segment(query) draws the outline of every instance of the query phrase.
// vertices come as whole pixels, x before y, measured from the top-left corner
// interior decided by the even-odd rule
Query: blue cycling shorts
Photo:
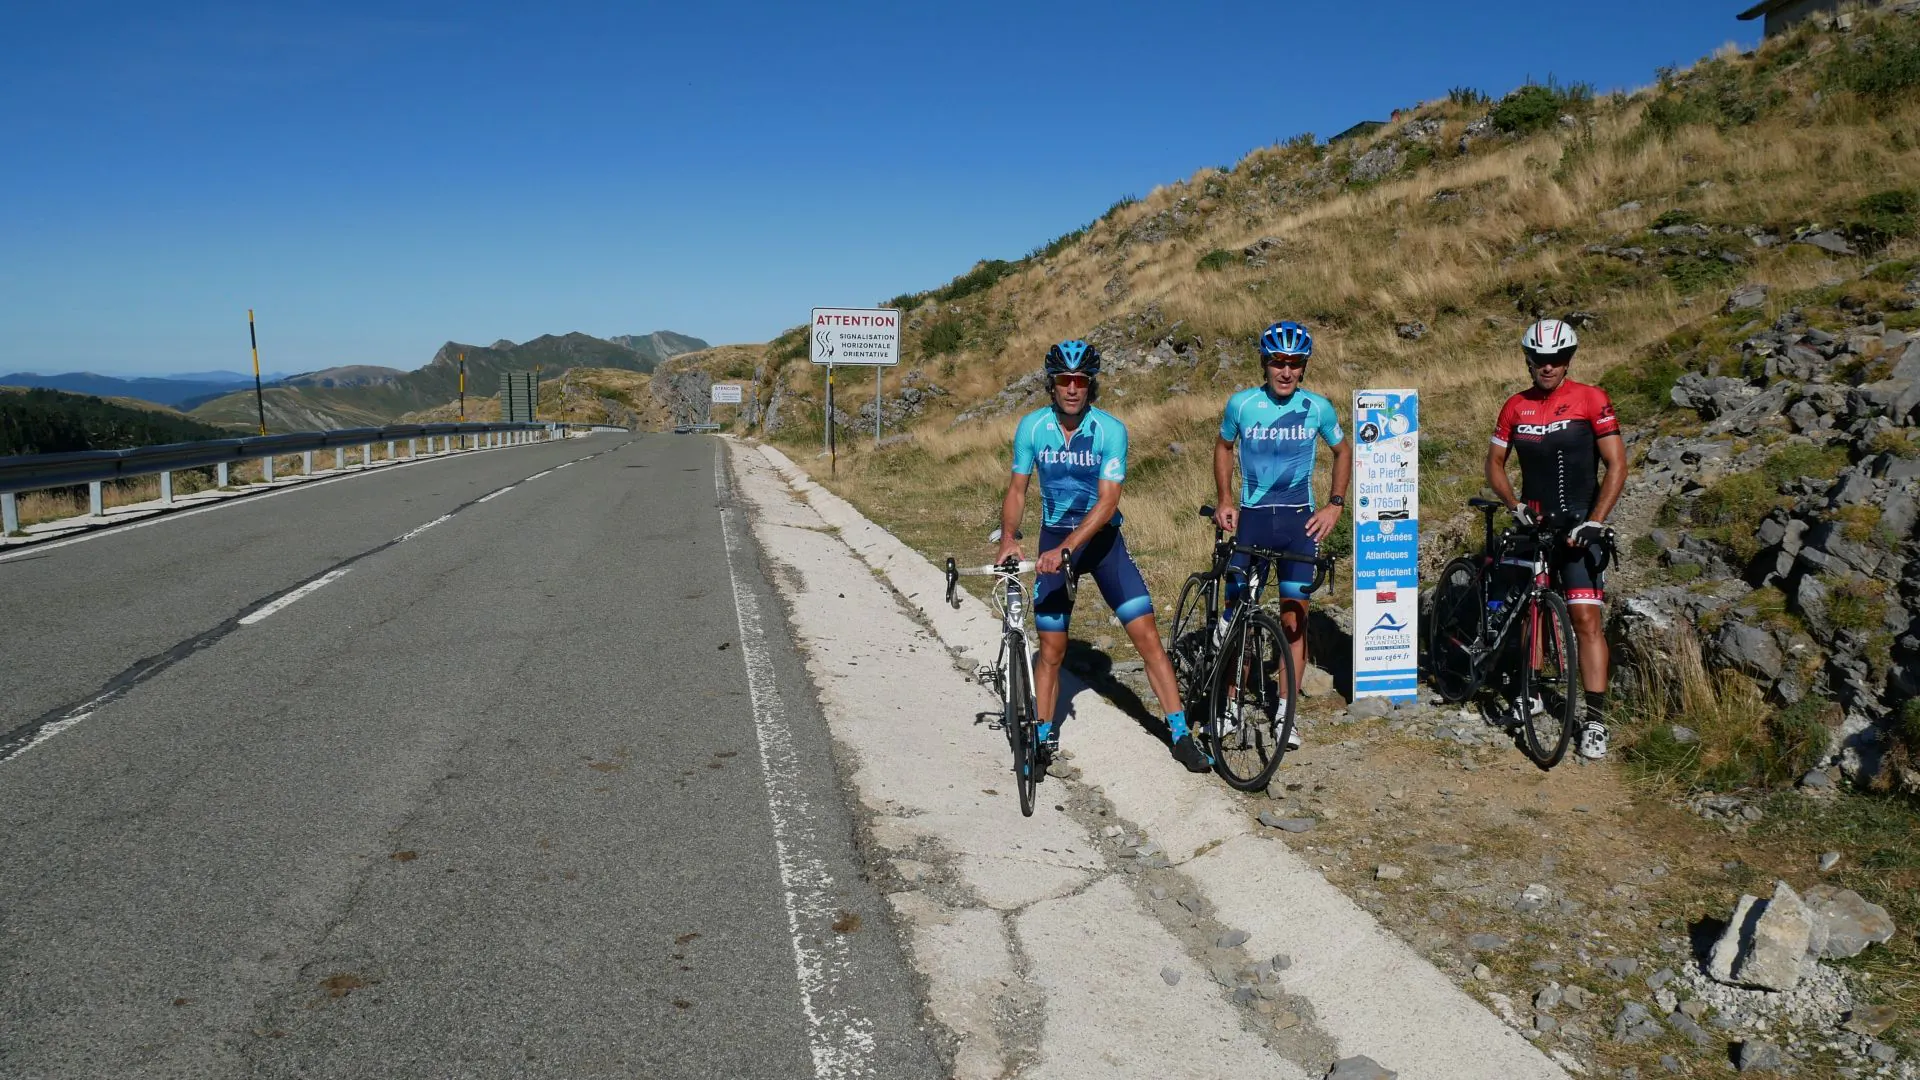
[[[1303,506],[1274,506],[1270,507],[1244,507],[1240,509],[1237,542],[1245,545],[1317,556],[1320,546],[1308,536],[1305,528],[1313,510]],[[1232,556],[1231,565],[1273,582],[1281,599],[1306,600],[1305,588],[1313,582],[1314,566],[1284,559],[1273,566],[1273,560],[1261,559],[1258,567],[1253,566],[1253,557],[1243,551]],[[1237,602],[1247,579],[1238,574],[1230,574],[1226,598],[1229,608]]]
[[[1154,609],[1143,578],[1128,550],[1117,526],[1109,525],[1095,534],[1072,558],[1072,572],[1078,577],[1092,575],[1105,601],[1123,626]],[[1070,621],[1072,603],[1066,588],[1066,575],[1064,571],[1037,577],[1034,598],[1036,627],[1043,632],[1066,632]],[[1057,549],[1072,531],[1065,528],[1042,528],[1039,550],[1042,554]]]

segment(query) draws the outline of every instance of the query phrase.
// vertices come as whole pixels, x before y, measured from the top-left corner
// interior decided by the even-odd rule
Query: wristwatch
[[[1330,505],[1338,507],[1344,507],[1345,503],[1345,499],[1343,495],[1336,494],[1329,497],[1328,501]]]

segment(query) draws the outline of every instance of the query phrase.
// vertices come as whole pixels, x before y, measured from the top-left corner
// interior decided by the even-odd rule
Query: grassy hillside
[[[1664,406],[1660,372],[1646,387],[1607,373],[1661,353],[1719,309],[1733,287],[1760,281],[1774,290],[1754,318],[1770,318],[1806,294],[1912,250],[1920,156],[1920,31],[1909,16],[1863,19],[1849,36],[1802,28],[1747,55],[1718,55],[1632,95],[1595,97],[1579,87],[1526,87],[1495,103],[1467,89],[1419,106],[1368,139],[1327,147],[1305,137],[1115,205],[1088,226],[1010,262],[983,262],[941,289],[894,299],[910,313],[903,366],[886,383],[892,398],[912,379],[943,389],[910,423],[913,441],[873,454],[851,423],[838,485],[925,550],[967,550],[991,527],[1015,416],[1042,401],[1034,374],[1048,342],[1090,336],[1109,356],[1102,401],[1130,424],[1133,459],[1127,506],[1130,540],[1161,595],[1202,557],[1208,537],[1184,515],[1212,490],[1209,455],[1219,408],[1229,392],[1259,378],[1252,337],[1267,322],[1288,317],[1310,324],[1320,345],[1307,384],[1340,402],[1357,386],[1419,386],[1426,395],[1422,508],[1440,530],[1478,487],[1482,450],[1498,403],[1527,380],[1516,341],[1537,314],[1570,315],[1585,342],[1573,377],[1614,383],[1632,420]],[[804,450],[818,445],[822,393],[799,327],[767,346],[763,392],[777,402],[772,437]],[[850,390],[841,408],[866,401],[865,386]],[[1896,311],[1888,325],[1911,325],[1916,315]],[[1824,232],[1843,242],[1795,243]]]
[[[627,337],[624,344],[577,333],[544,336],[519,345],[506,342],[483,346],[447,342],[428,364],[416,371],[386,375],[386,369],[342,368],[288,378],[283,386],[267,391],[268,428],[273,431],[347,427],[391,422],[408,413],[437,408],[457,399],[460,391],[460,359],[464,354],[468,400],[498,394],[501,372],[541,368],[547,378],[579,366],[647,372],[674,350],[705,346],[700,340],[666,332]],[[254,424],[255,408],[252,391],[223,396],[193,409],[192,415],[213,423]]]
[[[538,418],[544,421],[614,424],[641,430],[667,430],[674,424],[667,408],[653,397],[651,375],[622,369],[581,367],[569,369],[554,379],[543,380],[540,387]],[[468,397],[467,419],[477,421],[498,420],[502,412],[498,393],[485,398]],[[456,404],[450,403],[402,416],[402,422],[450,422],[459,418]]]
[[[229,437],[234,433],[195,421],[169,409],[144,402],[112,400],[42,388],[0,387],[0,456],[124,448]]]

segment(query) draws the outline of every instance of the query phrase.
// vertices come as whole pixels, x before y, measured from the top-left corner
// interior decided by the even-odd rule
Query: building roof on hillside
[[[1386,126],[1387,121],[1367,120],[1362,121],[1339,133],[1330,137],[1327,142],[1332,143],[1359,136],[1369,134]]]
[[[1737,16],[1741,20],[1750,20],[1762,17],[1770,12],[1787,4],[1794,0],[1763,0]]]

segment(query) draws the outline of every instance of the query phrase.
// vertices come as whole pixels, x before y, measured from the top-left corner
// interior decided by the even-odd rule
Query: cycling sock
[[[1175,742],[1186,736],[1190,732],[1185,710],[1180,710],[1168,714],[1166,718],[1171,737]]]
[[[1052,737],[1054,730],[1054,723],[1051,721],[1044,721],[1039,724],[1036,735],[1040,743],[1046,743]]]
[[[1606,696],[1605,692],[1584,691],[1586,722],[1600,725],[1604,727],[1605,702]]]

